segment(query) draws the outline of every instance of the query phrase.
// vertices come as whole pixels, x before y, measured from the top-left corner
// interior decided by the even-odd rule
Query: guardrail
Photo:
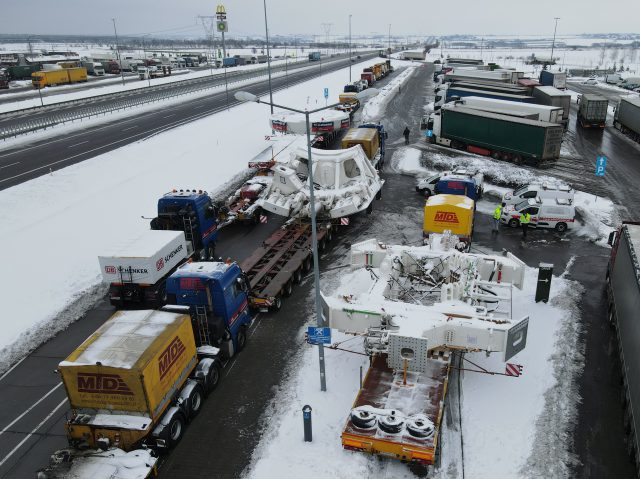
[[[143,88],[139,88],[58,103],[37,107],[7,112],[0,114],[0,126],[0,139],[4,140],[24,134],[49,128],[57,125],[102,115],[134,107],[169,99],[187,94],[218,87],[225,84],[225,74],[218,74],[192,79],[182,80]],[[226,82],[230,84],[268,75],[267,67],[245,71],[226,72]],[[281,65],[271,68],[272,75],[315,65],[308,62],[299,62],[292,65]],[[361,60],[376,57],[374,53],[361,54]]]

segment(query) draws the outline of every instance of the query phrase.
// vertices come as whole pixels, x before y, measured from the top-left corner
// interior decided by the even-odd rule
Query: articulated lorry
[[[624,394],[622,399],[625,406],[625,429],[628,435],[628,452],[636,465],[638,477],[640,477],[640,332],[638,326],[638,311],[640,307],[640,264],[638,260],[640,253],[640,222],[623,222],[622,226],[610,235],[609,242],[612,248],[606,275],[606,285],[608,300],[608,319],[616,331],[618,351],[620,359]]]
[[[584,128],[596,127],[604,129],[606,123],[608,108],[608,100],[604,97],[598,95],[588,94],[584,94],[580,96],[578,114],[578,123]]]
[[[459,103],[468,108],[514,116],[523,117],[536,120],[554,123],[563,123],[563,109],[559,107],[533,104],[480,97],[468,96],[461,99]]]
[[[453,71],[444,74],[443,83],[448,83],[454,81],[465,81],[482,80],[508,84],[515,84],[522,75],[521,72],[502,70],[496,70],[492,71],[458,68],[454,68]]]
[[[457,86],[448,88],[443,91],[437,91],[434,103],[434,110],[438,109],[445,103],[470,96],[477,97],[523,103],[535,103],[535,98],[527,94],[516,92],[499,91],[491,90],[459,87]]]
[[[553,72],[542,70],[540,73],[539,80],[542,86],[551,86],[558,89],[566,89],[566,82],[567,74],[563,72]]]
[[[86,68],[88,75],[97,76],[104,76],[105,70],[101,62],[87,61],[82,61],[80,66]]]
[[[528,162],[537,165],[543,161],[559,158],[563,132],[563,126],[559,124],[521,118],[500,114],[476,110],[452,103],[443,106],[441,110],[430,115],[427,126],[427,140],[432,143],[463,150],[505,161],[512,161],[516,163]]]
[[[563,120],[568,123],[571,100],[571,95],[552,86],[539,86],[534,88],[532,93],[536,103],[544,105],[559,107],[563,109]]]
[[[86,68],[79,67],[77,68],[70,68],[45,71],[40,71],[32,73],[32,83],[35,88],[40,89],[49,86],[53,86],[87,81],[87,72]]]
[[[640,142],[640,98],[635,98],[623,97],[617,105],[614,118],[614,127],[631,138],[636,142]]]

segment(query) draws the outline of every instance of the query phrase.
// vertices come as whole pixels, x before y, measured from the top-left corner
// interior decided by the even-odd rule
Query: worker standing
[[[523,212],[520,216],[520,222],[522,229],[522,239],[526,239],[527,234],[527,230],[529,226],[530,220],[531,215],[527,212]]]
[[[495,208],[493,216],[493,231],[498,232],[499,230],[500,219],[502,211],[502,205],[500,204]]]
[[[404,130],[403,133],[405,140],[405,144],[409,145],[409,140],[410,130],[407,125]]]

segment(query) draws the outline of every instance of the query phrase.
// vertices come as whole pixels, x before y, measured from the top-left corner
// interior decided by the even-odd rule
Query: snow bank
[[[394,151],[390,164],[393,171],[409,175],[426,176],[429,171],[421,165],[421,150],[411,147],[400,147]]]
[[[363,109],[362,116],[362,121],[365,122],[375,121],[379,120],[386,106],[396,94],[400,93],[400,88],[409,78],[415,71],[417,67],[409,66],[385,86],[381,88],[378,94],[367,102]]]

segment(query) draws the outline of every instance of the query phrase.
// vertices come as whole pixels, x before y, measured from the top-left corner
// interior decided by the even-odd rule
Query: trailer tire
[[[239,331],[238,333],[237,340],[237,352],[239,352],[243,350],[246,345],[247,338],[246,333],[246,326],[242,326]]]
[[[206,395],[210,394],[217,386],[220,380],[220,366],[216,363],[214,363],[211,368],[206,378]]]
[[[376,200],[381,200],[382,198],[382,189],[381,189],[377,192],[376,196]]]
[[[322,238],[318,243],[318,250],[319,252],[323,252],[325,250],[326,246],[326,242],[324,238]]]
[[[519,222],[517,219],[513,218],[511,219],[510,219],[508,223],[509,227],[513,228],[517,228],[519,226]]]
[[[291,295],[293,291],[293,279],[290,279],[285,285],[283,289],[283,295],[286,297],[292,296]]]
[[[168,432],[169,448],[173,448],[179,443],[183,436],[185,427],[185,421],[181,413],[178,413],[173,416],[168,426]]]
[[[213,261],[215,258],[215,242],[211,242],[207,247],[207,258],[209,261]]]
[[[327,242],[331,242],[332,241],[333,233],[332,228],[328,228],[326,231],[325,238]]]
[[[373,203],[370,203],[366,210],[367,215],[368,214],[372,214],[373,207]]]
[[[280,295],[277,295],[274,299],[271,309],[273,312],[277,312],[281,309],[282,305],[282,299]]]
[[[310,271],[312,262],[311,261],[311,255],[308,255],[305,259],[303,263],[303,270],[306,272]]]
[[[191,420],[196,417],[202,408],[202,406],[204,399],[204,393],[202,387],[198,385],[194,387],[189,397],[189,416]]]
[[[555,226],[555,230],[559,233],[563,233],[567,230],[567,226],[566,223],[560,222]]]
[[[300,267],[294,272],[293,276],[293,280],[296,284],[300,284],[302,281],[302,276],[303,278],[302,271],[302,267]]]

